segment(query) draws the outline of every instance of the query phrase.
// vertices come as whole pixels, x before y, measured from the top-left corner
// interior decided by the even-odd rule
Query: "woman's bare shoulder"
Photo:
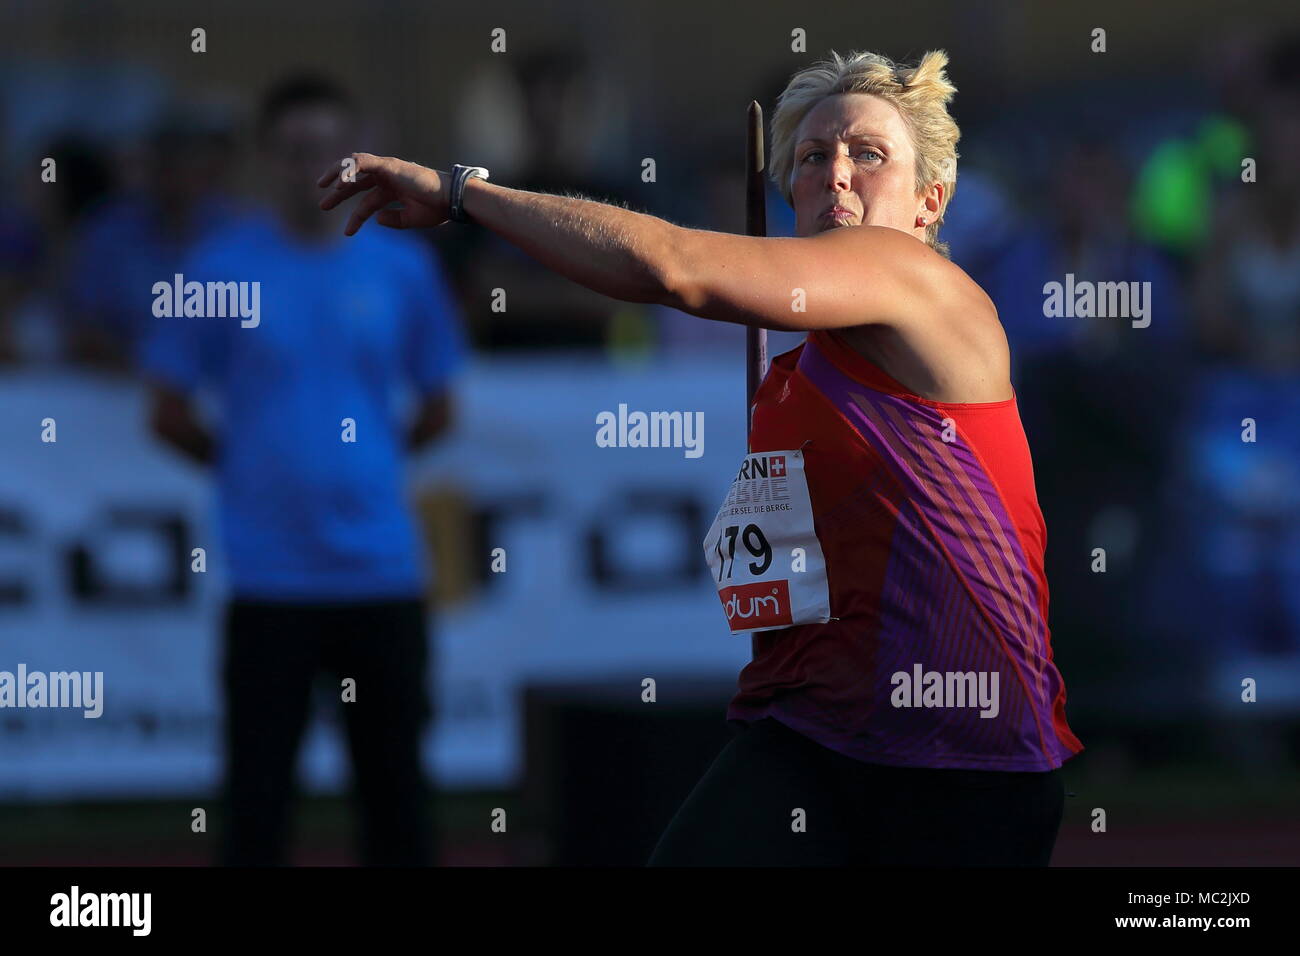
[[[937,308],[930,320],[904,332],[911,342],[919,360],[929,369],[933,384],[929,398],[943,402],[974,403],[1001,401],[1011,398],[1009,344],[995,305],[982,288],[954,263],[942,276],[949,288],[936,297]]]

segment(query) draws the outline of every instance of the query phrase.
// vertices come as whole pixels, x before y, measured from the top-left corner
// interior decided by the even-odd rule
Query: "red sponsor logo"
[[[785,460],[784,456],[772,456],[769,458],[770,466],[770,475],[773,477],[782,477],[786,474],[785,467]]]
[[[732,586],[720,590],[719,594],[732,631],[738,631],[792,625],[792,616],[788,580],[772,581]]]

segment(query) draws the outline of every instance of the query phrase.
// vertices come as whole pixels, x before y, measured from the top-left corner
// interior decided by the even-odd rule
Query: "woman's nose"
[[[837,188],[846,189],[850,188],[852,180],[852,161],[850,157],[844,154],[835,154],[826,165],[827,171],[827,186],[833,189]]]

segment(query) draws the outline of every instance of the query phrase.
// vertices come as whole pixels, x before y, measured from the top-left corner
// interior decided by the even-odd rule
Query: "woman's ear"
[[[915,222],[915,227],[925,227],[937,220],[944,193],[944,186],[940,183],[936,182],[923,194],[921,206],[918,210]]]

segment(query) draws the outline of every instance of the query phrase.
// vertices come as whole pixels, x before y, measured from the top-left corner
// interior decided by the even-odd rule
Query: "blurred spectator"
[[[96,144],[75,134],[56,137],[31,158],[26,174],[17,179],[26,186],[15,205],[0,207],[0,360],[30,363],[54,362],[63,358],[64,344],[60,331],[58,293],[69,234],[88,211],[94,209],[111,187],[108,159]]]
[[[1180,265],[1197,261],[1213,238],[1212,225],[1218,198],[1241,182],[1243,160],[1253,156],[1260,144],[1260,131],[1270,124],[1278,90],[1300,89],[1300,34],[1272,41],[1252,30],[1216,39],[1206,59],[1219,101],[1216,110],[1204,116],[1194,134],[1160,143],[1142,168],[1132,202],[1134,220],[1141,236],[1175,254]]]
[[[37,288],[46,250],[46,246],[35,221],[23,211],[15,207],[0,206],[0,364],[20,361],[25,351],[20,340],[18,315],[30,294]]]
[[[1170,558],[1161,551],[1162,512],[1176,417],[1181,357],[1183,298],[1176,274],[1160,253],[1135,238],[1125,214],[1130,176],[1117,152],[1095,139],[1058,144],[1056,165],[1045,171],[1050,202],[986,272],[986,290],[995,301],[1010,344],[1019,407],[1034,454],[1038,493],[1052,542],[1047,551],[1047,575],[1052,584],[1052,626],[1065,656],[1086,645],[1079,659],[1067,662],[1079,683],[1103,679],[1127,663],[1131,674],[1140,674],[1142,656],[1154,650],[1148,618],[1156,612],[1142,600],[1150,591],[1152,574]],[[1046,282],[1065,283],[1068,273],[1078,282],[1149,283],[1144,294],[1150,325],[1135,328],[1131,316],[1046,316]],[[1092,574],[1089,558],[1095,548],[1105,549],[1111,574]],[[1096,599],[1103,583],[1107,600]],[[1024,189],[1037,192],[1032,179]]]
[[[229,227],[200,245],[182,267],[186,281],[260,282],[260,324],[245,329],[238,318],[160,318],[144,354],[144,366],[156,382],[152,424],[161,438],[200,462],[216,465],[221,528],[230,564],[231,596],[224,633],[225,734],[230,813],[224,861],[231,864],[284,863],[296,756],[310,709],[312,684],[321,672],[355,684],[355,701],[343,705],[361,817],[363,863],[425,865],[433,859],[419,746],[430,715],[424,556],[401,488],[402,453],[444,433],[450,417],[449,378],[462,363],[463,346],[449,289],[423,242],[372,224],[350,240],[342,237],[345,216],[321,213],[316,178],[356,147],[356,114],[348,95],[325,79],[290,79],[267,94],[258,123],[261,178],[270,192],[271,214]],[[419,392],[419,408],[405,433],[393,408],[393,386],[405,380]],[[210,433],[191,400],[202,386],[209,386],[220,410],[220,430]]]
[[[224,186],[232,156],[231,132],[215,118],[177,107],[162,118],[151,133],[144,156],[146,190],[128,192],[110,200],[87,216],[74,237],[66,272],[67,350],[72,360],[114,370],[129,370],[152,317],[153,284],[171,280],[190,249],[237,217],[239,211],[225,193]]]
[[[1017,213],[998,180],[976,165],[959,166],[957,186],[953,193],[952,203],[946,212],[941,237],[948,243],[952,260],[984,288],[990,270],[994,268],[1016,234],[1020,225]]]
[[[1134,236],[1124,214],[1130,180],[1121,158],[1107,146],[1081,141],[1060,144],[1057,162],[1048,175],[1049,205],[1026,225],[992,265],[985,267],[986,290],[996,303],[1017,363],[1048,355],[1072,352],[1111,355],[1118,349],[1154,343],[1171,346],[1185,335],[1181,329],[1182,301],[1178,279],[1166,257]],[[1045,316],[1045,282],[1064,282],[1067,274],[1074,274],[1075,281],[1120,282],[1150,282],[1150,326],[1136,330],[1122,317]]]
[[[1240,175],[1242,158],[1248,153],[1250,140],[1247,125],[1225,114],[1204,117],[1193,135],[1166,140],[1158,145],[1144,165],[1134,196],[1133,216],[1140,235],[1145,239],[1181,257],[1194,256],[1209,236],[1214,195],[1217,190]]]
[[[1189,424],[1190,471],[1198,477],[1193,519],[1201,526],[1197,554],[1208,586],[1199,590],[1205,621],[1221,654],[1268,653],[1296,654],[1300,649],[1300,198],[1300,169],[1295,161],[1300,145],[1300,85],[1277,83],[1261,101],[1257,182],[1242,185],[1219,203],[1211,241],[1201,262],[1196,290],[1198,340],[1207,365],[1195,391],[1195,405]],[[1255,421],[1255,441],[1243,440],[1247,419]]]
[[[453,162],[486,165],[503,184],[531,191],[580,194],[601,201],[629,201],[635,194],[629,183],[639,182],[640,163],[620,154],[621,117],[626,113],[617,79],[606,70],[597,74],[585,54],[565,48],[512,59],[513,71],[502,74],[491,64],[472,81],[462,104],[460,124],[468,155],[448,160],[438,168],[449,169]],[[486,350],[604,347],[621,304],[539,266],[527,255],[483,228],[460,230],[447,250],[452,268],[463,276],[462,291],[474,307],[475,343]],[[490,307],[495,289],[506,290],[506,311],[494,312]],[[623,175],[607,174],[622,165]]]
[[[746,232],[746,181],[742,137],[721,137],[710,149],[691,151],[688,160],[699,165],[692,171],[698,183],[692,217],[683,225],[715,231],[742,234]],[[747,329],[742,325],[706,320],[667,306],[654,306],[649,309],[650,322],[654,323],[658,348],[665,357],[716,357],[743,367]],[[767,236],[794,235],[794,213],[768,177],[765,181],[765,202],[767,217]],[[805,337],[804,333],[768,331],[768,354],[770,358],[796,347]]]

